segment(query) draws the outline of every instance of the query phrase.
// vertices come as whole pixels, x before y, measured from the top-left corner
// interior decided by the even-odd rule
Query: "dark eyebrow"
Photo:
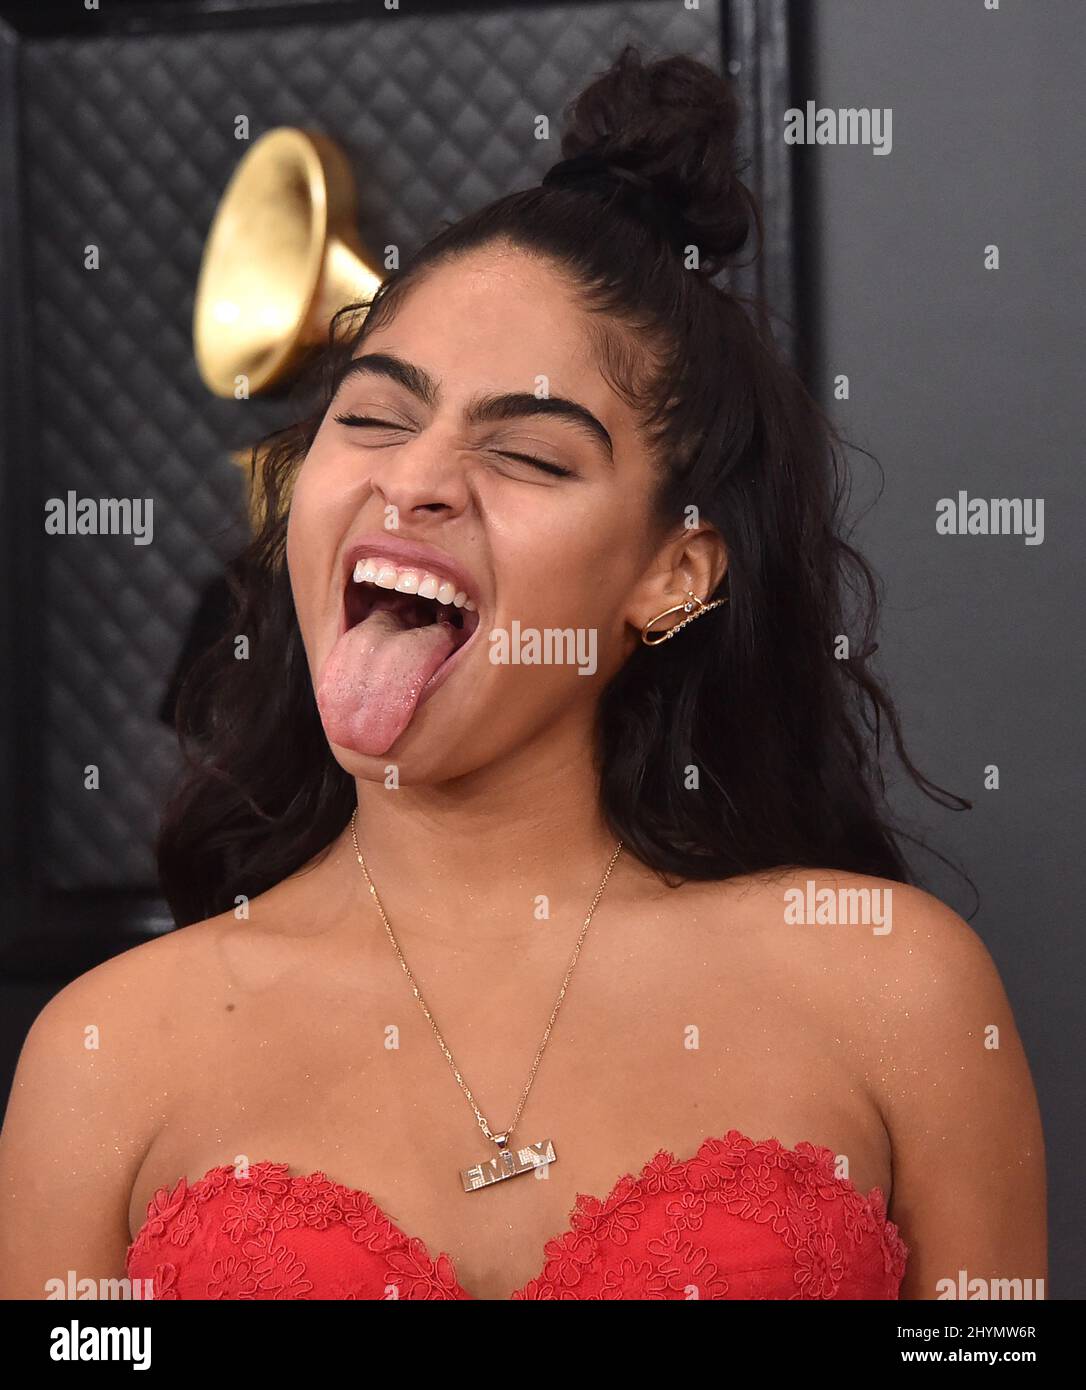
[[[390,354],[378,353],[368,353],[353,358],[342,375],[337,390],[356,375],[367,374],[384,377],[398,383],[430,407],[436,405],[439,395],[435,381],[426,371]]]
[[[561,397],[538,397],[529,392],[475,397],[469,404],[468,418],[471,423],[511,420],[528,416],[552,416],[564,419],[587,431],[603,446],[609,461],[613,463],[613,445],[609,432],[594,414],[578,403]],[[340,380],[340,387],[357,374],[370,374],[387,378],[399,384],[432,409],[438,402],[440,393],[434,379],[422,368],[387,353],[367,353],[353,358]]]

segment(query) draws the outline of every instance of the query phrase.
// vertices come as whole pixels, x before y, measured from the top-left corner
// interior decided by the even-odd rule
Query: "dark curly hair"
[[[658,470],[655,525],[680,526],[690,507],[719,530],[728,548],[728,571],[716,594],[730,600],[700,624],[696,640],[679,639],[660,653],[639,645],[605,689],[598,711],[597,753],[603,814],[630,851],[669,882],[730,877],[785,866],[823,867],[912,881],[900,841],[885,809],[883,730],[914,783],[945,806],[970,805],[926,780],[908,758],[893,705],[871,669],[877,608],[877,581],[843,530],[846,490],[843,442],[774,344],[765,306],[716,282],[762,224],[734,152],[740,112],[730,83],[685,55],[647,63],[630,46],[571,106],[562,143],[563,162],[542,185],[503,197],[444,229],[380,286],[371,302],[341,309],[309,377],[314,409],[252,450],[253,481],[264,512],[251,546],[230,571],[238,608],[231,632],[249,635],[251,659],[237,663],[229,635],[199,661],[182,688],[176,716],[188,769],[160,829],[159,866],[164,891],[179,923],[213,915],[276,884],[323,852],[345,827],[355,803],[354,781],[333,759],[318,716],[284,560],[290,488],[352,355],[431,270],[475,249],[503,241],[545,258],[577,287],[606,379],[638,415]]]

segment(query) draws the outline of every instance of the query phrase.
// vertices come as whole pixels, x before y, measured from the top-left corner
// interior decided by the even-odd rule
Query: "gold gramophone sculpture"
[[[321,133],[280,126],[261,137],[240,162],[220,199],[204,250],[195,297],[193,336],[196,361],[205,384],[217,396],[235,399],[242,376],[249,396],[265,391],[289,378],[307,349],[327,339],[330,317],[345,304],[370,298],[382,281],[366,262],[358,236],[355,182],[345,155],[335,142]]]

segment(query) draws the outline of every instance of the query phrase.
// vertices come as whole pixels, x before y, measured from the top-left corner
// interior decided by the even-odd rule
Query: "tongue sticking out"
[[[327,737],[334,743],[366,755],[379,755],[387,751],[411,721],[424,686],[456,645],[454,629],[441,620],[425,626],[405,628],[394,614],[381,608],[342,635],[325,662],[317,692],[317,702]]]

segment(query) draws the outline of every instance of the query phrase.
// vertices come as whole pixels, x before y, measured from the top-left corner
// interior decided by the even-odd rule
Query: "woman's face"
[[[603,687],[639,638],[634,627],[676,599],[665,596],[649,509],[655,472],[632,411],[606,382],[592,354],[584,313],[557,271],[513,247],[489,246],[435,270],[413,288],[389,323],[370,332],[354,358],[363,367],[345,378],[298,473],[291,503],[287,554],[296,609],[326,735],[338,760],[353,775],[378,779],[395,762],[401,781],[431,782],[461,775],[579,723],[587,730]]]

